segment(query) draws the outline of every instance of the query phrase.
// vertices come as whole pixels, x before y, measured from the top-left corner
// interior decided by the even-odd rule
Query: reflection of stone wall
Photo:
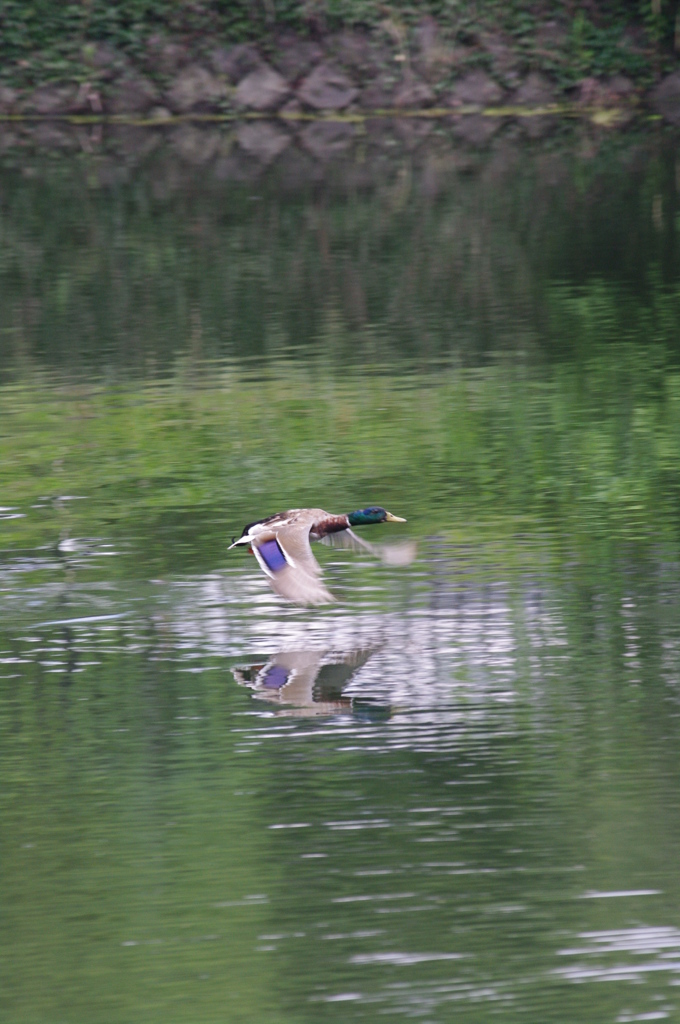
[[[256,182],[267,168],[276,167],[280,183],[293,188],[315,183],[331,175],[337,182],[343,177],[347,188],[379,182],[387,164],[394,166],[395,158],[418,151],[427,153],[423,160],[453,173],[475,166],[477,150],[484,149],[498,137],[513,143],[552,132],[559,125],[555,116],[543,115],[512,125],[507,117],[486,116],[480,113],[439,118],[384,116],[355,120],[314,119],[308,120],[258,119],[212,124],[184,121],[162,125],[108,124],[72,124],[62,121],[0,123],[0,158],[39,156],[43,153],[86,154],[98,158],[92,169],[103,185],[129,179],[131,169],[145,162],[153,151],[160,150],[163,164],[174,163],[172,174],[178,185],[184,180],[189,184],[199,167],[218,181]],[[583,134],[591,134],[584,125]]]
[[[527,204],[516,189],[518,161],[527,160],[513,138],[501,132],[485,156],[429,123],[383,119],[360,131],[355,124],[311,123],[293,127],[250,121],[234,126],[179,125],[153,129],[119,124],[107,127],[46,125],[14,131],[6,161],[21,158],[28,181],[6,172],[18,201],[11,216],[14,243],[0,274],[1,299],[7,319],[31,351],[41,350],[50,362],[61,351],[72,366],[81,348],[90,360],[120,349],[125,364],[152,354],[164,361],[187,349],[188,339],[199,354],[257,354],[292,345],[321,344],[341,360],[351,351],[415,354],[460,348],[473,360],[477,349],[527,338],[521,325],[530,317],[532,273],[517,229],[508,222]],[[531,218],[540,223],[556,181],[564,181],[564,167],[547,156],[538,176],[549,174],[549,183],[531,189]],[[69,156],[55,163],[28,159],[32,131],[43,134]],[[16,341],[18,334],[0,334],[0,348]],[[33,218],[41,203],[49,197],[49,213]],[[75,337],[68,319],[81,325]]]
[[[225,125],[172,124],[168,126],[21,124],[0,129],[4,168],[2,172],[4,252],[0,267],[0,306],[7,331],[0,333],[0,352],[5,370],[19,351],[70,366],[109,359],[128,367],[151,356],[163,365],[189,349],[198,356],[257,355],[314,343],[340,359],[364,350],[368,359],[459,353],[466,363],[489,351],[535,345],[546,279],[588,273],[610,278],[629,265],[640,275],[665,236],[652,230],[644,183],[654,173],[654,188],[665,189],[653,143],[626,146],[624,160],[597,128],[580,123],[563,146],[527,141],[513,124],[501,124],[483,149],[463,143],[456,126],[418,119],[380,118],[365,123],[249,121]],[[672,196],[659,192],[660,223],[672,225]],[[59,161],[43,157],[48,144],[63,155]]]

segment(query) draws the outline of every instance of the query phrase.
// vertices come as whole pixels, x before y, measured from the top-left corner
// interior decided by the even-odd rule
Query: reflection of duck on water
[[[250,687],[256,697],[281,705],[292,705],[283,712],[289,715],[325,715],[347,710],[370,719],[389,717],[390,706],[374,704],[369,700],[356,697],[350,698],[343,696],[342,690],[356,673],[370,659],[378,647],[356,649],[342,654],[333,653],[326,650],[302,650],[278,652],[266,661],[232,668],[232,672],[238,684]]]
[[[405,552],[391,552],[388,546],[374,547],[355,535],[349,527],[390,522],[406,522],[401,518],[393,515],[381,507],[374,506],[348,514],[334,515],[317,508],[295,509],[275,514],[246,526],[240,537],[229,546],[247,545],[266,575],[273,590],[281,596],[299,605],[317,605],[334,601],[334,597],[321,581],[322,570],[312,553],[310,542],[318,540],[335,545],[367,551],[390,564],[405,564],[415,557],[415,546],[410,544]]]

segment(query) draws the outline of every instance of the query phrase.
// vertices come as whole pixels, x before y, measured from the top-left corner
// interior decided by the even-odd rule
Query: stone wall
[[[636,109],[651,109],[671,123],[680,123],[680,71],[658,80],[645,96],[628,77],[617,75],[606,79],[584,78],[568,89],[562,88],[544,71],[538,70],[501,35],[488,34],[469,47],[443,39],[434,19],[424,19],[407,46],[402,39],[365,31],[344,31],[317,41],[290,34],[278,34],[266,49],[249,43],[226,47],[202,40],[199,47],[161,37],[151,37],[136,61],[100,42],[83,46],[83,70],[78,80],[45,84],[31,90],[0,85],[0,116],[38,118],[89,116],[133,117],[161,121],[181,116],[266,116],[289,119],[320,116],[362,116],[378,112],[461,114],[468,118],[476,113],[502,107],[506,116],[557,107],[579,112],[617,111],[601,119],[609,124],[626,124]],[[556,22],[543,26],[543,45],[564,46],[564,32]],[[481,136],[490,128],[470,120],[468,131]]]

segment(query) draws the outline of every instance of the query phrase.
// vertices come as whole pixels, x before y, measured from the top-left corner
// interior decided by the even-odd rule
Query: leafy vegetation
[[[626,46],[620,22],[597,24],[582,10],[578,10],[572,22],[569,37],[567,74],[575,78],[590,75],[602,77],[624,72],[634,77],[639,77],[650,71],[649,55]]]
[[[473,45],[486,33],[502,31],[513,39],[528,66],[540,67],[557,75],[564,85],[583,75],[604,75],[621,72],[645,77],[658,63],[658,54],[672,50],[676,36],[677,4],[655,1],[549,5],[523,0],[508,4],[493,0],[479,0],[475,3],[453,3],[448,0],[393,0],[388,5],[372,0],[244,0],[183,0],[170,4],[162,0],[80,0],[66,4],[50,0],[4,0],[0,7],[0,60],[3,76],[37,81],[89,74],[86,43],[103,41],[135,57],[145,56],[149,36],[169,36],[200,48],[205,41],[231,43],[255,39],[268,47],[273,32],[288,29],[317,36],[346,27],[365,27],[382,30],[407,42],[414,27],[428,14],[436,17],[447,39]],[[565,45],[534,39],[546,20],[556,21],[562,26]],[[640,37],[632,45],[631,33]]]

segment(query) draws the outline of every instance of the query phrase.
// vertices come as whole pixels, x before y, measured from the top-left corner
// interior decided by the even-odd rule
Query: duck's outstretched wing
[[[368,553],[387,565],[400,566],[407,565],[414,561],[417,554],[417,545],[415,541],[407,540],[384,544],[373,544],[366,541],[353,532],[350,528],[320,537],[321,543],[336,548]]]
[[[311,550],[309,534],[316,517],[313,513],[317,510],[306,510],[307,515],[300,515],[293,523],[271,531],[264,531],[252,540],[252,548],[260,566],[268,577],[273,590],[282,597],[297,604],[314,605],[334,602],[333,596],[320,579],[322,571]]]
[[[376,554],[376,547],[357,535],[349,528],[327,534],[319,538],[320,542],[327,546],[335,548]]]

